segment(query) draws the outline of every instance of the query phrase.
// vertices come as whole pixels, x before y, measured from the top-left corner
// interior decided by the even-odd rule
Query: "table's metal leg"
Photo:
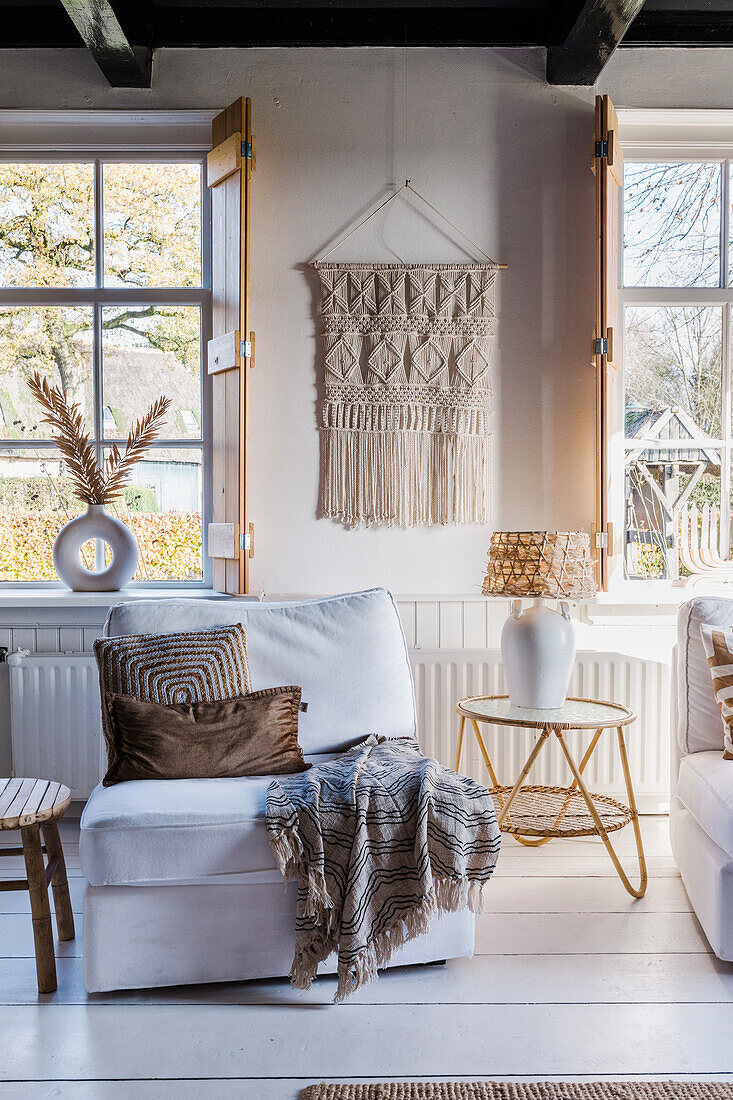
[[[545,727],[532,750],[511,792],[507,801],[504,805],[498,820],[500,828],[505,819],[513,801],[523,785],[526,778],[539,753],[552,731],[552,727]]]
[[[478,745],[492,785],[497,791],[501,784],[494,769],[477,720],[471,719],[475,737]],[[465,725],[465,719],[462,715],[459,732],[455,771],[459,771],[461,754],[462,753]],[[518,842],[531,847],[540,846],[548,843],[551,838],[547,837],[526,839],[517,834],[513,834]],[[502,795],[498,792],[494,797],[501,811],[504,805]]]
[[[579,774],[583,774],[587,765],[591,758],[602,732],[604,727],[597,729],[584,755],[578,768]],[[578,786],[574,777],[568,789],[566,797],[552,829],[557,829],[564,817],[570,804],[573,793]]]
[[[544,837],[530,837],[521,835],[517,833],[513,833],[512,835],[516,841],[524,846],[531,847],[537,847],[542,846],[550,842],[553,838],[548,836]]]
[[[460,771],[461,759],[464,741],[466,718],[462,714],[460,718],[458,738],[454,770],[456,773]]]
[[[619,877],[629,894],[639,899],[646,892],[647,880],[646,868],[641,847],[641,838],[626,757],[622,736],[619,745],[623,745],[622,760],[627,791],[631,800],[630,807],[634,815],[632,819],[634,824],[640,870],[640,884],[638,889],[633,887],[614,849],[591,796],[585,785],[579,770],[569,751],[561,730],[556,728],[554,731],[578,788],[584,799],[596,827],[597,833],[602,839]]]
[[[490,758],[477,720],[471,719],[474,732],[481,754],[488,772],[493,786],[497,788],[500,784],[494,769]]]
[[[648,878],[646,862],[644,853],[638,812],[630,773],[624,735],[622,727],[617,727],[619,749],[629,805],[633,813],[632,822],[635,838],[640,874],[640,882],[639,891],[635,896],[639,897],[643,896],[647,888]]]

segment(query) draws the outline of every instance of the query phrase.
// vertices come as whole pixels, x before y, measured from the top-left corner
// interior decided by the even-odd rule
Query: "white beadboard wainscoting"
[[[569,694],[580,697],[603,699],[625,703],[637,712],[637,721],[626,730],[629,758],[639,810],[650,813],[667,812],[669,801],[669,667],[661,662],[633,658],[614,652],[579,652]],[[424,651],[410,650],[417,702],[419,739],[424,752],[453,767],[457,742],[458,722],[454,707],[458,698],[479,694],[499,694],[506,691],[499,651],[475,650],[440,650]],[[514,783],[537,737],[536,731],[482,725],[482,732],[493,764],[501,783]],[[623,797],[625,793],[615,730],[605,732],[585,773],[593,790]],[[544,747],[531,772],[530,781],[546,785],[566,785],[572,779],[558,746],[551,741]],[[461,770],[486,784],[488,778],[471,726],[467,723]],[[580,759],[591,732],[578,732],[567,735],[576,759]]]
[[[0,608],[0,644],[11,652],[26,648],[31,654],[16,669],[11,757],[8,666],[0,666],[0,741],[5,741],[4,758],[16,773],[47,774],[68,784],[77,799],[86,798],[102,772],[98,685],[92,650],[94,640],[101,635],[107,608],[79,604],[66,608]],[[505,601],[489,601],[477,596],[399,597],[397,603],[406,634],[415,681],[420,741],[424,751],[453,766],[457,734],[456,702],[465,695],[504,691],[498,648],[499,632],[507,611]],[[611,635],[605,628],[579,624],[579,655],[572,685],[572,694],[620,701],[635,709],[639,720],[628,729],[627,740],[640,809],[653,813],[667,809],[669,784],[669,664],[673,627],[669,622],[662,645],[654,631],[641,620]],[[485,727],[485,736],[499,777],[506,782],[516,775],[531,747],[532,732]],[[623,787],[613,736],[606,734],[589,767],[590,782],[598,791],[621,794]],[[548,745],[535,766],[533,778],[544,785],[565,782],[568,775],[556,751]],[[464,748],[463,771],[485,782],[485,770],[469,727]],[[647,646],[645,630],[654,641]],[[632,653],[624,640],[635,643]],[[576,743],[585,735],[574,734]]]
[[[97,673],[93,656],[84,653],[68,654],[35,653],[13,662],[10,669],[13,769],[20,775],[52,776],[68,785],[76,799],[86,798],[104,773]],[[669,738],[659,735],[668,725],[669,669],[657,662],[633,659],[614,653],[579,653],[573,678],[572,695],[618,700],[636,708],[639,720],[627,731],[630,759],[640,809],[654,812],[666,809],[669,795]],[[423,751],[452,767],[457,737],[456,701],[466,695],[499,693],[505,690],[499,652],[483,650],[410,650],[415,685],[419,738]],[[529,753],[536,732],[502,727],[484,727],[488,749],[500,778],[507,783],[516,776]],[[609,734],[594,754],[587,773],[593,789],[618,795],[624,792],[615,739]],[[531,774],[533,781],[551,785],[569,782],[568,770],[554,744],[547,745]],[[485,783],[486,773],[469,726],[464,751],[462,770]],[[578,758],[590,734],[570,734]]]

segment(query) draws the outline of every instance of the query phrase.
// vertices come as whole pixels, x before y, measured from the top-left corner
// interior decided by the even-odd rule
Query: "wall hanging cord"
[[[456,233],[462,237],[482,256],[491,264],[502,270],[507,269],[508,265],[496,263],[478,244],[457,226],[412,186],[411,180],[407,179],[403,185],[397,189],[364,218],[359,224],[334,243],[330,248],[313,262],[317,264],[323,261],[337,248],[352,236],[377,214],[405,191],[409,191],[424,204]]]

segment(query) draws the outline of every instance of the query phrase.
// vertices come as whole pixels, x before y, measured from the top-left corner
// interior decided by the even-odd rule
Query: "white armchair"
[[[723,726],[699,630],[702,623],[724,626],[733,626],[733,599],[698,597],[683,605],[679,610],[672,684],[672,770],[670,818],[670,835],[673,852],[694,910],[716,955],[721,959],[733,961],[733,761],[723,759]]]
[[[139,780],[94,789],[81,819],[80,858],[87,881],[84,905],[84,973],[88,992],[287,975],[292,963],[297,883],[284,887],[269,844],[265,823],[265,798],[270,776],[227,779]],[[388,591],[378,590],[302,602],[266,603],[231,600],[152,600],[118,605],[111,609],[105,630],[109,636],[201,629],[240,622],[245,624],[253,690],[283,684],[300,684],[309,709],[301,715],[299,739],[307,760],[314,762],[334,757],[372,732],[390,737],[415,736],[416,720],[413,687],[406,646],[397,610]],[[473,955],[475,917],[466,911],[444,914],[425,935],[407,943],[393,955],[392,966]],[[335,971],[335,956],[323,963],[323,972]]]

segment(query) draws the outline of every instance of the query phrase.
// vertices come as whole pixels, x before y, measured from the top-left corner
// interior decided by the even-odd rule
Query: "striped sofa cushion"
[[[235,698],[250,692],[250,678],[244,626],[239,624],[209,630],[157,635],[136,635],[96,640],[94,649],[99,671],[101,699],[109,693],[125,695],[166,705],[178,703],[212,702]],[[114,741],[106,708],[102,705],[102,720],[110,767],[114,762]]]
[[[724,758],[733,760],[733,628],[726,626],[715,626],[708,624],[700,624],[700,631],[713,685],[713,690],[723,719],[724,739]]]

